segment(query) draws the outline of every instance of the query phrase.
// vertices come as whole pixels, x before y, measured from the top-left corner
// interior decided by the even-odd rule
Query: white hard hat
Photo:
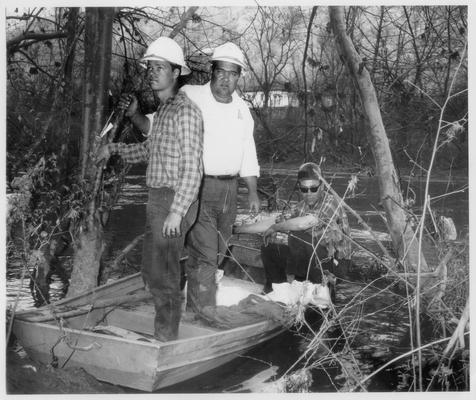
[[[218,46],[214,51],[211,58],[211,61],[224,61],[236,64],[242,68],[243,70],[246,69],[245,59],[244,55],[242,51],[238,46],[231,42],[227,42],[222,45]]]
[[[186,64],[184,59],[184,55],[182,50],[180,46],[172,39],[168,37],[160,37],[149,45],[143,57],[139,61],[145,68],[146,62],[151,60],[160,61],[165,61],[181,66],[181,75],[187,75],[191,73],[191,71]]]

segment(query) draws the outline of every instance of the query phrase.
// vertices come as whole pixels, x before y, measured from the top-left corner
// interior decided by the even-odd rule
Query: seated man
[[[321,172],[319,166],[314,163],[305,163],[298,170],[298,186],[302,195],[302,201],[295,205],[287,215],[282,215],[276,220],[261,221],[255,224],[242,225],[235,227],[235,233],[264,233],[264,244],[261,249],[261,255],[265,271],[266,279],[264,293],[272,291],[272,283],[290,282],[295,279],[300,280],[308,280],[314,283],[319,283],[329,281],[332,295],[335,280],[332,275],[340,277],[344,276],[350,264],[351,248],[349,238],[350,230],[346,214],[338,199],[326,190],[321,179]],[[288,232],[288,245],[273,243],[272,240],[277,232]]]

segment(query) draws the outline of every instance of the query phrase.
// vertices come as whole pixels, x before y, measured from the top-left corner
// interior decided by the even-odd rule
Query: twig
[[[464,347],[464,330],[469,320],[469,296],[466,301],[466,304],[457,326],[451,337],[451,339],[443,353],[443,357],[446,357],[455,344],[458,339],[461,347]]]
[[[322,181],[326,187],[330,192],[332,194],[339,200],[344,208],[357,218],[358,223],[363,226],[366,231],[368,231],[378,246],[386,256],[390,259],[392,258],[388,251],[376,236],[373,231],[367,223],[361,218],[359,214],[355,211],[335,192],[327,181],[321,176]]]
[[[450,341],[447,345],[437,366],[436,371],[433,375],[431,380],[428,385],[426,391],[431,389],[434,381],[438,375],[438,372],[443,364],[449,353],[455,344],[457,340],[459,340],[461,348],[464,348],[464,330],[468,322],[469,318],[469,296],[466,301],[466,304],[457,326],[450,339]]]
[[[438,140],[441,132],[444,113],[449,102],[455,95],[449,95],[440,110],[439,124],[435,139],[430,161],[425,187],[424,201],[420,225],[418,249],[418,257],[417,272],[420,273],[422,265],[422,249],[424,225],[425,218],[429,200],[429,186],[431,173],[435,162],[437,149],[438,149]],[[416,319],[417,341],[418,349],[419,371],[419,388],[422,392],[423,384],[422,367],[421,363],[422,359],[421,350],[420,314],[420,275],[417,276],[416,295],[416,305],[415,309]],[[448,93],[451,93],[464,58],[465,58],[463,53],[452,79]],[[468,50],[466,44],[464,48],[464,53]]]
[[[120,253],[116,258],[112,264],[111,267],[112,270],[116,270],[121,262],[126,257],[129,252],[133,250],[140,241],[144,238],[145,234],[140,234],[129,243]]]
[[[431,200],[432,201],[434,201],[440,199],[440,198],[449,196],[453,194],[462,193],[463,193],[469,188],[468,184],[461,189],[450,192],[436,196],[432,197]]]

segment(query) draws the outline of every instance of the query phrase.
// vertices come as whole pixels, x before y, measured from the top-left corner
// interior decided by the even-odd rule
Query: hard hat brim
[[[149,55],[144,57],[139,60],[140,65],[144,68],[147,68],[147,61],[164,61],[170,63],[174,63],[163,57],[158,56],[154,55]],[[181,64],[176,63],[174,64],[180,65],[181,69],[181,74],[179,75],[188,75],[192,72],[188,66]]]
[[[211,58],[211,62],[216,61],[223,61],[232,63],[237,65],[241,67],[243,69],[241,70],[246,70],[246,66],[244,63],[237,59],[232,57],[218,56],[220,57],[213,57]]]

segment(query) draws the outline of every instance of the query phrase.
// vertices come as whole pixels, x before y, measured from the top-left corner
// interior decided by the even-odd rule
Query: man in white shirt
[[[233,43],[228,42],[216,48],[212,56],[212,74],[211,81],[204,85],[187,85],[181,88],[191,100],[195,102],[202,112],[204,127],[203,157],[204,175],[199,197],[199,211],[196,223],[188,233],[187,244],[189,255],[186,268],[188,286],[187,295],[187,309],[199,312],[202,307],[215,305],[216,287],[215,274],[218,267],[223,260],[236,216],[238,175],[244,180],[248,188],[248,200],[251,211],[259,211],[260,203],[257,191],[257,180],[259,169],[253,135],[254,122],[246,104],[235,91],[240,76],[246,65],[241,49]]]

